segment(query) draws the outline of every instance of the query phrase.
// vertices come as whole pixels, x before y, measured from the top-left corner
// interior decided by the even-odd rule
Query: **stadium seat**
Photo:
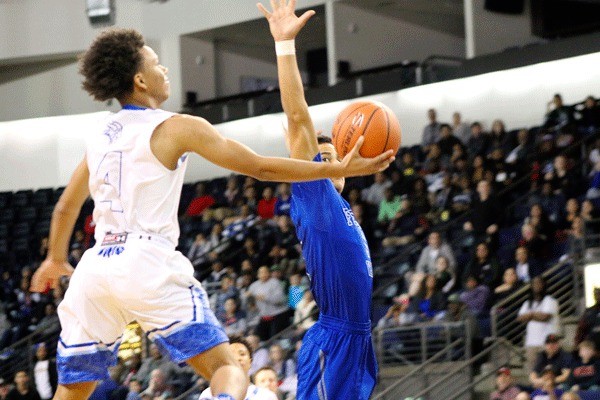
[[[31,222],[35,221],[37,214],[35,207],[31,206],[28,206],[23,208],[18,211],[18,220],[21,222]]]
[[[33,193],[33,195],[31,201],[31,205],[37,208],[40,208],[47,205],[53,193],[53,189],[40,189]]]
[[[3,209],[9,205],[12,196],[12,192],[0,192],[0,209]]]
[[[12,229],[12,233],[13,237],[18,238],[22,238],[26,237],[30,234],[31,228],[30,224],[27,222],[22,222],[15,224]]]
[[[0,213],[0,223],[10,224],[15,220],[15,216],[16,214],[13,208],[4,208]]]
[[[22,191],[15,192],[12,197],[12,204],[13,208],[16,207],[25,207],[29,205],[31,197],[33,193],[33,191],[31,190],[20,190]]]

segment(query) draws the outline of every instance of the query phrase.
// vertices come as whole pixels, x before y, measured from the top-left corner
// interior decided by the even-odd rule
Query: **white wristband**
[[[278,41],[275,42],[276,55],[279,56],[295,55],[296,54],[295,47],[295,41],[293,38],[292,40]]]

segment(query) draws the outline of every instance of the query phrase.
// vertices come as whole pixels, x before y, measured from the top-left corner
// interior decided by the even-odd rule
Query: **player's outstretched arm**
[[[47,257],[32,277],[31,291],[43,292],[49,288],[55,288],[61,276],[70,276],[74,270],[68,263],[67,259],[70,239],[76,222],[82,207],[89,194],[88,182],[89,178],[89,172],[85,158],[75,170],[69,183],[55,206],[52,216],[49,237]]]
[[[294,39],[300,30],[315,13],[311,9],[298,18],[295,14],[295,0],[271,1],[273,11],[269,11],[259,2],[257,6],[269,23],[270,31],[276,43],[279,84],[283,109],[288,119],[288,128],[286,134],[291,158],[310,160],[319,152],[316,133],[305,98],[303,86],[294,49]]]
[[[345,157],[340,164],[317,163],[278,157],[267,157],[259,155],[246,146],[234,140],[226,138],[219,133],[212,125],[202,118],[183,115],[177,115],[163,122],[159,130],[163,132],[168,132],[168,135],[159,134],[168,138],[168,146],[172,148],[175,156],[175,160],[185,152],[195,152],[212,163],[239,173],[267,181],[294,182],[353,176],[369,175],[387,168],[392,160],[386,154],[370,159],[364,158],[359,155],[357,146]]]

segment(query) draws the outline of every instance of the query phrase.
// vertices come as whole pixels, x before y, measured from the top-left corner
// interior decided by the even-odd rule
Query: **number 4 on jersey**
[[[112,212],[123,212],[120,198],[121,192],[122,155],[122,151],[112,151],[106,153],[99,164],[96,173],[96,177],[103,179],[103,183],[99,188],[99,190],[96,201],[104,203],[108,203]]]

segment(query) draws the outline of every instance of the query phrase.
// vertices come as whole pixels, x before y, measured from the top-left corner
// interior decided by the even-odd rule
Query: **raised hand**
[[[62,276],[71,276],[74,270],[72,266],[67,261],[56,261],[47,259],[43,262],[33,275],[30,290],[33,292],[44,292],[49,289],[53,289],[57,287]]]
[[[257,3],[257,6],[269,23],[271,33],[275,41],[282,41],[295,39],[295,38],[298,33],[315,13],[313,10],[309,10],[299,17],[295,16],[295,10],[296,0],[272,0],[270,1],[273,11],[269,12],[261,3]]]
[[[365,158],[360,155],[359,151],[364,141],[364,137],[360,136],[355,145],[349,153],[344,158],[341,163],[345,172],[344,175],[348,177],[357,176],[369,175],[386,170],[394,160],[393,150],[389,150],[374,158]]]

